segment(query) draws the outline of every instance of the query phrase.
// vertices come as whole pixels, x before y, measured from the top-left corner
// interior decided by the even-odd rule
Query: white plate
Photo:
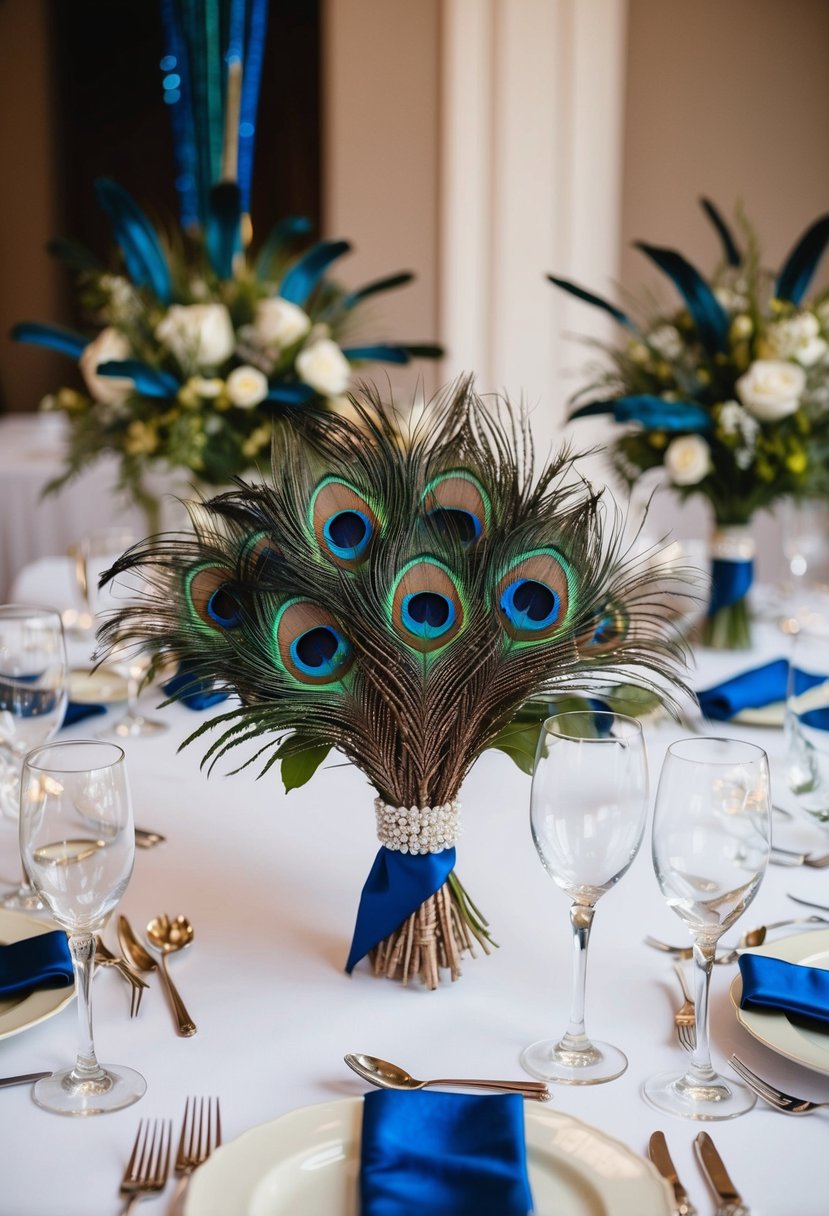
[[[739,974],[731,984],[730,994],[740,1024],[757,1039],[772,1050],[815,1071],[829,1075],[829,1031],[821,1031],[797,1025],[782,1011],[746,1011],[738,1008],[743,990]],[[829,929],[807,931],[756,948],[746,953],[768,956],[829,970]]]
[[[128,694],[127,680],[112,668],[102,667],[95,670],[85,669],[74,669],[69,673],[68,682],[69,700],[79,704],[108,704],[125,700]]]
[[[254,1128],[215,1152],[193,1176],[185,1206],[185,1216],[328,1216],[358,1216],[358,1192],[362,1099],[348,1098],[303,1108]],[[671,1190],[650,1164],[619,1142],[568,1115],[525,1103],[529,1177],[537,1216],[665,1216],[673,1211]]]
[[[780,701],[761,707],[748,708],[741,711],[733,717],[730,721],[746,725],[775,728],[784,726],[786,706],[784,702]]]
[[[17,1034],[55,1015],[73,1000],[75,993],[73,984],[57,988],[39,989],[24,996],[17,996],[6,999],[0,998],[0,1039]],[[53,931],[55,926],[0,907],[0,943],[7,944]]]

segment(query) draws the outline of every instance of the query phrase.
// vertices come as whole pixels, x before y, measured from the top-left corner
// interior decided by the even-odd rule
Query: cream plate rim
[[[756,1039],[775,1053],[824,1075],[829,1075],[829,1037],[826,1049],[822,1049],[808,1039],[781,1011],[746,1011],[739,1008],[742,991],[741,977],[738,973],[732,982],[729,993],[739,1024]],[[829,928],[804,931],[743,952],[777,958],[797,964],[815,953],[829,952]]]
[[[280,1145],[296,1153],[296,1143],[303,1144],[307,1159],[315,1153],[315,1136],[328,1153],[338,1136],[347,1155],[340,1158],[343,1169],[356,1166],[363,1099],[355,1096],[300,1107],[247,1130],[218,1149],[193,1176],[186,1198],[184,1216],[225,1216],[230,1209],[241,1216],[266,1211],[263,1206],[249,1207],[260,1182],[273,1168]],[[533,1164],[534,1157],[544,1154],[551,1161],[566,1160],[568,1173],[577,1174],[582,1185],[602,1202],[602,1215],[629,1213],[638,1216],[672,1216],[673,1192],[651,1163],[621,1141],[567,1113],[525,1102],[525,1120],[530,1182],[537,1205],[544,1204],[543,1176]],[[603,1162],[604,1175],[575,1156],[579,1148]],[[538,1205],[535,1216],[554,1216],[550,1210]],[[617,1177],[607,1174],[616,1161]],[[560,1208],[555,1216],[568,1216]]]
[[[57,1014],[73,1000],[75,995],[74,984],[64,987],[35,990],[9,1010],[0,1013],[0,1040],[22,1032]],[[0,907],[0,942],[8,944],[55,930],[59,926]]]

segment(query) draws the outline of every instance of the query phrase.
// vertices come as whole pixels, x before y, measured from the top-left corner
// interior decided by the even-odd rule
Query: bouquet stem
[[[475,957],[474,942],[478,942],[486,955],[495,944],[489,934],[487,922],[471,900],[453,872],[439,890],[423,902],[396,931],[379,943],[370,953],[374,974],[401,980],[405,986],[413,976],[419,976],[424,985],[433,991],[439,985],[441,969],[448,969],[453,982],[461,975],[460,960],[466,951]]]
[[[751,632],[751,619],[747,596],[723,607],[712,616],[707,616],[703,623],[701,639],[704,645],[719,649],[741,650],[750,649],[752,643]]]
[[[751,618],[747,596],[753,580],[753,562],[755,547],[749,525],[718,523],[712,538],[711,596],[708,613],[702,626],[701,639],[704,645],[721,649],[748,649],[751,645]]]

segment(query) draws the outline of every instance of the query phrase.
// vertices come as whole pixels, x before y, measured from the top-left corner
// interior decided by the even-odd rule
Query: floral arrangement
[[[109,620],[100,635],[102,653],[131,644],[180,662],[194,685],[213,681],[239,699],[235,707],[199,727],[191,739],[217,731],[204,759],[211,764],[241,743],[268,769],[279,763],[286,789],[305,783],[334,748],[363,773],[373,791],[380,850],[363,891],[347,967],[370,955],[376,973],[436,985],[443,967],[456,979],[463,951],[488,942],[487,928],[454,873],[460,790],[466,774],[484,749],[497,746],[523,765],[547,709],[536,702],[606,684],[615,673],[670,700],[684,656],[660,608],[664,583],[655,566],[627,560],[615,525],[591,487],[572,473],[573,458],[565,451],[534,476],[528,433],[517,418],[493,416],[464,381],[433,402],[421,425],[402,441],[398,417],[377,399],[356,403],[356,419],[313,413],[279,439],[284,459],[271,485],[246,486],[192,507],[192,533],[150,538],[121,557],[108,577],[140,572],[141,597]]]
[[[799,239],[776,276],[762,268],[757,241],[742,219],[743,248],[712,202],[701,202],[721,241],[723,258],[708,281],[679,252],[638,242],[637,247],[672,280],[684,304],[668,311],[652,307],[638,323],[618,307],[564,279],[549,276],[557,286],[609,313],[629,334],[622,346],[600,344],[611,365],[598,370],[594,382],[576,395],[572,418],[608,413],[626,430],[611,446],[611,459],[619,475],[630,486],[648,469],[663,467],[668,481],[682,499],[698,494],[710,502],[717,528],[713,543],[712,592],[703,637],[711,645],[742,647],[750,643],[747,595],[752,579],[753,543],[748,526],[756,511],[770,507],[784,496],[821,497],[829,495],[829,292],[807,301],[805,296],[829,237],[829,216],[820,217]]]
[[[396,274],[351,291],[325,277],[333,262],[351,249],[347,241],[321,241],[299,256],[292,256],[293,245],[311,226],[302,218],[279,223],[254,257],[242,244],[243,221],[238,186],[227,181],[214,188],[205,228],[189,234],[179,231],[162,237],[130,195],[115,182],[99,180],[96,192],[122,253],[119,265],[105,268],[79,246],[60,241],[54,246],[76,269],[81,302],[97,332],[90,336],[32,322],[16,326],[15,339],[55,349],[78,361],[85,389],[63,388],[45,399],[44,408],[63,410],[71,422],[65,472],[49,487],[55,489],[108,451],[118,454],[120,471],[118,487],[149,510],[151,531],[156,505],[144,477],[153,464],[184,470],[197,481],[222,486],[269,455],[274,416],[293,415],[313,403],[335,412],[344,408],[355,370],[370,361],[405,363],[413,356],[439,357],[439,346],[363,342],[356,333],[362,304],[373,296],[411,281],[411,273]]]

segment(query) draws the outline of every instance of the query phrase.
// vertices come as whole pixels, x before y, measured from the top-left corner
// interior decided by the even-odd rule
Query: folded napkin
[[[100,704],[79,703],[70,701],[67,705],[61,728],[72,726],[90,717],[100,715],[107,712],[107,706]]]
[[[749,670],[697,694],[703,716],[711,720],[727,721],[744,709],[763,707],[786,699],[788,679],[788,662],[783,658]]]
[[[463,1213],[478,1216],[527,1216],[533,1209],[526,1169],[523,1100],[519,1094],[489,1095],[461,1095],[452,1093],[376,1091],[364,1096],[360,1185],[362,1216],[458,1216]]]
[[[166,682],[162,687],[167,697],[175,697],[183,704],[193,710],[202,710],[226,700],[229,694],[214,687],[211,681],[199,676],[186,664],[182,663],[176,675]]]
[[[60,930],[56,930],[0,947],[0,999],[26,993],[37,988],[60,987],[74,982],[73,967],[65,933]]]
[[[740,957],[739,964],[742,980],[741,1008],[747,1010],[775,1010],[815,1020],[829,1031],[829,971],[814,967],[792,963],[768,956],[745,954]]]

